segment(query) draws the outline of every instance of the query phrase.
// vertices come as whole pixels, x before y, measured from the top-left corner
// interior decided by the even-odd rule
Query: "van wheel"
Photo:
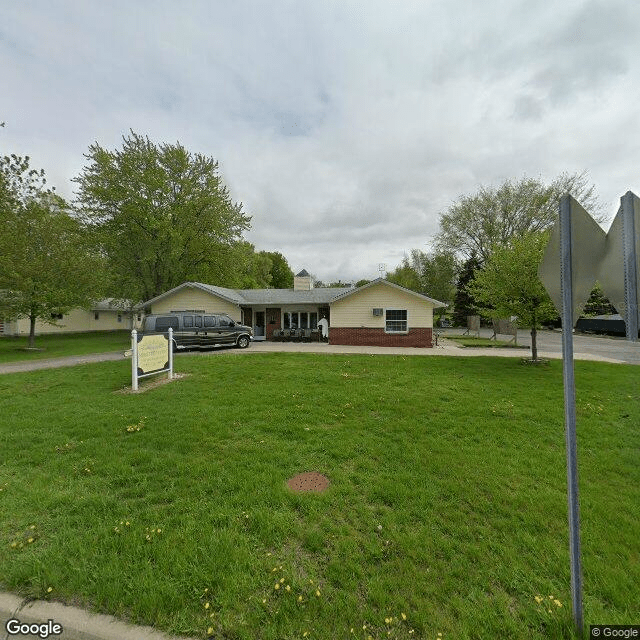
[[[243,349],[248,347],[250,343],[250,340],[248,336],[244,335],[238,338],[237,343],[237,347]]]

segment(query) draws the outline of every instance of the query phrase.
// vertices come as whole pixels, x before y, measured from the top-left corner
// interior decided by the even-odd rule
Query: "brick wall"
[[[388,334],[381,328],[352,328],[330,327],[329,332],[329,344],[376,346],[405,347],[432,347],[432,328],[416,328],[410,329],[408,334]]]

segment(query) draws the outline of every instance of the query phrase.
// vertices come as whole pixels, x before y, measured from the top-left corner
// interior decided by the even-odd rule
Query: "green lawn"
[[[514,639],[571,638],[571,622],[561,362],[530,369],[517,359],[229,353],[176,358],[176,371],[189,376],[136,395],[119,392],[132,381],[127,360],[0,377],[0,588],[30,597],[60,600],[197,638],[252,639]],[[640,409],[637,367],[580,361],[576,363],[585,623],[637,624],[640,595],[640,469]],[[284,482],[302,471],[319,471],[332,480],[323,494],[293,494]]]
[[[131,331],[99,331],[82,333],[37,335],[35,342],[35,350],[28,349],[28,336],[14,337],[0,336],[0,363],[50,358],[74,355],[82,355],[121,350],[125,350],[131,346]]]

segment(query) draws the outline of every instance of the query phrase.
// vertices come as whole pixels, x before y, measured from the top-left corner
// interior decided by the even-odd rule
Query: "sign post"
[[[173,329],[169,328],[167,337],[161,334],[138,337],[137,332],[134,328],[131,333],[132,341],[132,390],[137,391],[139,387],[138,382],[139,378],[164,372],[168,372],[168,379],[171,380],[173,376]]]
[[[582,583],[581,551],[580,546],[576,424],[576,412],[573,341],[573,308],[574,304],[572,274],[572,199],[565,195],[560,201],[560,261],[562,308],[562,329],[565,431],[567,467],[569,537],[572,605],[574,623],[581,638],[583,630]]]

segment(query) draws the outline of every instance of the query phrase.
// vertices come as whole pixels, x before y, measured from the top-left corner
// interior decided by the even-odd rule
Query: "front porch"
[[[254,305],[250,307],[241,307],[243,324],[253,327],[254,341],[321,341],[321,331],[318,326],[318,321],[324,317],[329,321],[329,307],[314,305],[292,305],[276,307]]]

